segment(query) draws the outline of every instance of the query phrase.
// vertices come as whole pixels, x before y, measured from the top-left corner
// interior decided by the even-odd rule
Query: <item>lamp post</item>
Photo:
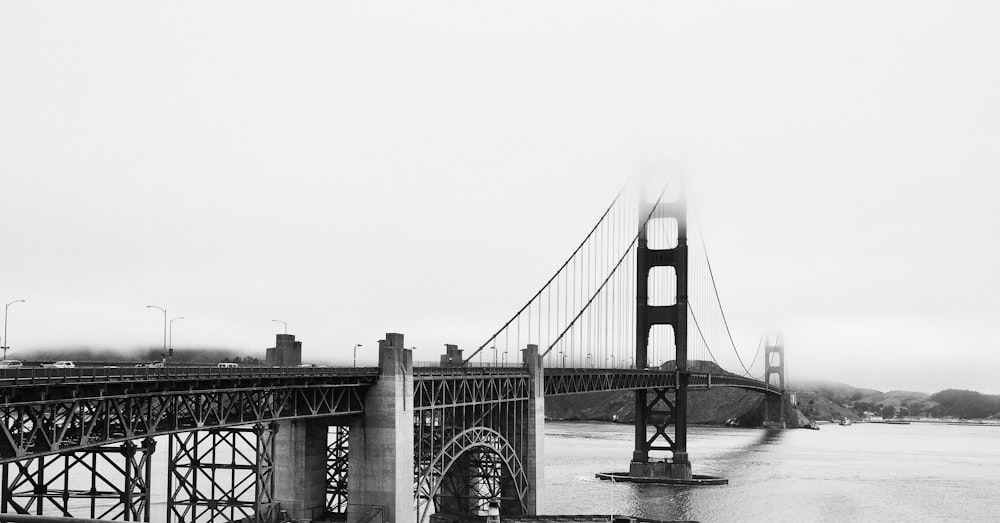
[[[609,356],[611,360],[611,368],[615,368],[614,357],[613,353],[612,355]]]
[[[174,321],[180,319],[184,319],[184,317],[175,317],[169,320],[168,339],[168,348],[167,352],[169,356],[172,356],[172,325]]]
[[[163,354],[160,355],[165,358],[167,350],[167,335],[168,329],[167,310],[162,307],[154,305],[147,305],[146,308],[153,308],[161,310],[163,313],[164,318],[163,331]]]
[[[591,355],[589,352],[586,356],[586,367],[591,367]]]
[[[357,366],[356,362],[357,356],[357,349],[363,346],[360,344],[356,344],[354,347],[354,357],[353,366],[355,367]]]
[[[497,364],[498,350],[495,346],[491,346],[493,347],[489,347],[494,351],[494,365],[496,368]]]
[[[6,304],[5,308],[4,321],[4,331],[2,348],[3,352],[3,360],[5,360],[7,351],[9,348],[9,343],[7,335],[7,320],[8,310],[11,305],[15,303],[27,301],[22,299],[20,300],[15,300]]]
[[[287,322],[283,321],[284,320],[273,319],[272,322],[278,322],[283,324],[284,328],[284,334],[287,334]]]
[[[503,354],[502,361],[503,365],[506,366],[507,360],[507,358],[508,352],[506,348]]]

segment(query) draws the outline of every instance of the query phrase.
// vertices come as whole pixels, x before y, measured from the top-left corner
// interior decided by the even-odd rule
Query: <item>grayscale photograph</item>
[[[0,523],[321,523],[559,523],[1000,521],[1000,3],[984,1],[522,1],[70,2],[0,2]]]

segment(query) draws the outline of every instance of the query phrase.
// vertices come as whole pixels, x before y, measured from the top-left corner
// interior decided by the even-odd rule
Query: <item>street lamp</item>
[[[507,361],[507,356],[508,352],[506,348],[505,349],[502,359],[503,365],[506,365]]]
[[[284,320],[273,319],[272,322],[278,322],[283,324],[284,328],[284,334],[287,334],[287,322],[283,321]]]
[[[494,352],[494,366],[497,366],[497,359],[498,349],[494,346],[490,347]]]
[[[591,367],[591,362],[590,364],[591,359],[591,355],[589,352],[586,356],[586,367]]]
[[[354,347],[354,362],[353,366],[356,367],[357,349],[363,345],[359,344],[356,344]]]
[[[9,348],[9,343],[7,335],[7,313],[10,306],[15,303],[27,301],[22,299],[20,300],[15,300],[6,304],[5,308],[4,321],[4,329],[3,344],[2,348],[3,352],[3,358],[5,361],[7,351]]]
[[[169,320],[168,339],[168,355],[172,357],[172,325],[174,321],[180,319],[184,319],[184,317],[175,317]]]
[[[161,310],[163,313],[164,318],[163,335],[163,354],[160,355],[165,358],[167,350],[167,335],[168,329],[167,310],[162,307],[154,305],[147,305],[146,308],[155,308]]]

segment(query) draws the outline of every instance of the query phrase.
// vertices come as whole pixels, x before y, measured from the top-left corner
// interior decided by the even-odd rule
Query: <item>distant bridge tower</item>
[[[692,473],[687,451],[687,425],[688,363],[687,355],[688,261],[686,206],[682,192],[678,191],[679,197],[674,201],[651,204],[640,195],[638,241],[636,255],[636,368],[647,368],[650,331],[654,325],[669,325],[673,331],[677,378],[674,386],[662,389],[639,389],[635,391],[635,445],[629,472],[630,477],[651,477],[678,480],[692,480]],[[672,267],[675,275],[675,303],[667,305],[649,305],[649,286],[650,272],[653,267]],[[676,245],[668,248],[649,249],[647,237],[649,223],[654,219],[665,219],[676,224]],[[667,459],[650,459],[650,451],[669,451],[672,456]],[[672,437],[667,433],[671,424],[674,428]]]
[[[785,363],[783,342],[780,336],[767,336],[765,343],[765,372],[764,381],[768,388],[773,388],[783,393],[785,389]],[[783,394],[774,399],[765,394],[765,408],[763,426],[786,428],[784,397]],[[777,411],[778,418],[772,419],[772,409]],[[775,409],[772,404],[775,400],[778,404]]]

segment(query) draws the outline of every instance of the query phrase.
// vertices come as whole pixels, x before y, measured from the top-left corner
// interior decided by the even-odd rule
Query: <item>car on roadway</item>
[[[75,368],[75,364],[71,361],[65,360],[61,360],[50,364],[48,363],[40,365],[44,368]]]
[[[0,360],[0,369],[15,368],[21,368],[24,366],[20,360]]]

